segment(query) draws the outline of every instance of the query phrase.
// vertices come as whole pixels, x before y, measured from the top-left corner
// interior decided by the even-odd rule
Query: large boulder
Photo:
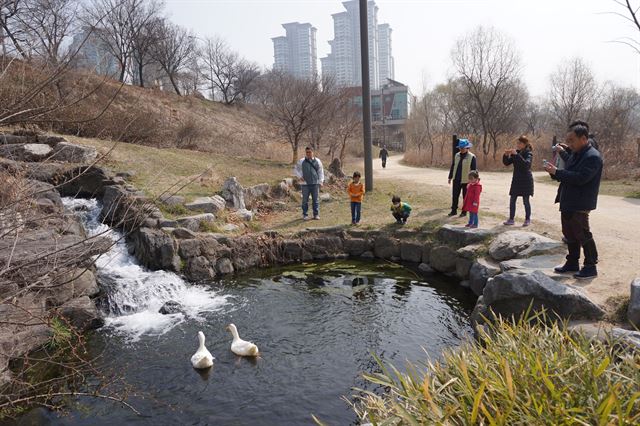
[[[489,253],[492,258],[498,261],[512,259],[517,257],[522,258],[528,257],[540,254],[552,252],[560,250],[564,250],[563,245],[561,242],[542,236],[532,232],[520,231],[508,231],[498,235],[493,241],[489,248]]]
[[[537,270],[543,272],[548,276],[556,280],[562,281],[570,278],[570,275],[566,274],[560,274],[555,272],[553,268],[564,261],[564,256],[560,255],[540,255],[522,259],[513,259],[500,262],[500,267],[501,271],[506,272],[508,271],[522,273],[531,273]]]
[[[0,145],[0,156],[16,161],[29,162],[39,162],[47,159],[51,156],[53,151],[51,147],[45,144],[35,144],[29,143],[27,144],[22,144]]]
[[[141,228],[131,234],[131,245],[135,256],[143,265],[152,270],[163,270],[180,271],[181,264],[175,241],[172,236],[167,234],[161,230],[148,228]]]
[[[222,196],[226,201],[227,205],[235,209],[246,209],[244,197],[244,190],[242,186],[238,181],[236,177],[229,177],[224,181],[222,191]]]
[[[359,256],[368,251],[372,250],[372,245],[370,241],[364,238],[346,238],[343,243],[345,252],[351,256]]]
[[[482,296],[484,288],[489,278],[493,277],[501,272],[499,267],[490,263],[483,258],[478,258],[471,266],[469,273],[469,285],[471,289],[477,296]]]
[[[99,197],[103,197],[106,189],[106,187],[114,185],[111,174],[106,170],[100,167],[90,166],[91,167],[82,166],[73,168],[64,172],[63,174],[55,176],[55,178],[49,182],[59,186],[59,190],[62,196],[77,196],[86,198]]]
[[[456,276],[463,280],[467,280],[469,277],[470,271],[473,261],[469,259],[462,257],[457,257],[456,261],[455,272]]]
[[[0,134],[0,144],[26,144],[31,142],[32,141],[30,137],[10,134]]]
[[[71,325],[81,331],[86,331],[98,328],[104,325],[104,321],[97,309],[93,301],[87,296],[82,296],[66,303],[59,308],[60,315],[67,319]]]
[[[346,176],[345,175],[342,170],[342,166],[339,158],[334,158],[331,162],[329,166],[328,171],[337,178],[343,178]]]
[[[176,206],[185,204],[185,196],[173,195],[166,194],[159,197],[159,198],[162,203],[167,206]]]
[[[398,239],[393,238],[386,236],[381,236],[376,238],[374,246],[374,253],[377,258],[388,259],[400,256],[400,243]]]
[[[449,272],[453,272],[456,268],[456,259],[457,261],[456,253],[453,249],[448,246],[438,246],[433,248],[430,252],[429,259],[429,263],[431,267],[437,271],[445,273]]]
[[[83,146],[64,141],[56,144],[53,150],[52,158],[57,161],[65,162],[86,164],[91,163],[97,158],[97,152],[95,148],[91,147]]]
[[[202,211],[206,213],[211,213],[215,214],[225,209],[226,202],[225,199],[218,195],[215,195],[211,197],[204,197],[198,198],[191,202],[184,205],[188,210],[197,211]]]
[[[400,256],[403,261],[418,263],[422,263],[423,251],[423,244],[416,241],[402,241],[400,245]]]
[[[456,247],[462,247],[485,241],[496,232],[486,229],[473,229],[446,224],[437,231],[437,237],[440,241]]]
[[[505,316],[520,315],[527,311],[531,306],[534,312],[544,308],[563,319],[599,319],[604,315],[604,311],[589,299],[580,289],[567,285],[561,284],[539,271],[528,274],[508,272],[500,274],[488,280],[483,292],[483,303],[494,312]]]
[[[636,278],[631,282],[630,297],[629,305],[627,315],[629,322],[636,327],[640,329],[640,278]]]
[[[158,312],[161,314],[165,315],[169,315],[173,314],[182,313],[184,310],[183,306],[178,302],[173,300],[168,300],[170,301],[165,302],[159,310]]]
[[[248,222],[253,220],[254,215],[252,211],[247,209],[238,209],[237,211],[233,213],[233,216],[243,221],[247,221]]]
[[[243,193],[246,206],[253,208],[255,201],[268,198],[271,191],[271,187],[268,183],[264,183],[245,188]]]

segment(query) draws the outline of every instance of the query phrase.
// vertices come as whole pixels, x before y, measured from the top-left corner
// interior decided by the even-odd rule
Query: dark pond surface
[[[137,416],[122,406],[101,400],[80,399],[66,416],[49,415],[40,424],[71,425],[283,425],[312,424],[312,413],[328,425],[344,425],[356,422],[354,413],[342,397],[352,400],[353,387],[376,389],[362,380],[360,373],[378,371],[373,353],[401,368],[408,362],[425,361],[425,352],[435,359],[447,348],[456,346],[472,335],[468,319],[475,299],[454,283],[430,279],[426,281],[407,269],[388,264],[341,261],[330,263],[262,271],[259,275],[204,284],[208,296],[218,300],[214,308],[165,326],[149,327],[154,333],[140,332],[140,327],[125,327],[115,318],[91,337],[91,350],[102,354],[101,369],[124,376],[137,394],[128,399],[144,416]],[[230,350],[231,336],[224,328],[230,322],[236,323],[241,336],[258,344],[262,355],[257,361],[237,358]],[[208,376],[202,376],[191,367],[189,360],[197,347],[196,333],[200,330],[207,336],[206,345],[216,359]],[[156,316],[138,317],[134,322],[159,321]]]

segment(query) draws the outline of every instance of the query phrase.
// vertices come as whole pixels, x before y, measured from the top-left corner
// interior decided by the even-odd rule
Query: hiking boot
[[[450,217],[458,215],[457,214],[457,212],[453,210],[446,216]]]
[[[554,267],[554,271],[558,273],[578,272],[580,269],[578,264],[576,263],[565,262],[565,264]]]
[[[467,212],[463,211],[459,216],[460,217],[465,217],[467,216]]]
[[[504,225],[510,226],[515,225],[515,221],[512,219],[508,219],[507,221],[503,222],[503,226]]]
[[[531,221],[529,220],[525,220],[522,225],[523,227],[527,227],[531,225]]]
[[[597,270],[595,265],[585,265],[580,271],[573,275],[573,277],[580,280],[587,279],[591,279],[597,277]]]

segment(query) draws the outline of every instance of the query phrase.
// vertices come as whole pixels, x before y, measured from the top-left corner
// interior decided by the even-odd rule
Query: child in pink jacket
[[[482,191],[482,186],[480,182],[479,174],[477,170],[471,170],[468,175],[469,179],[466,194],[464,198],[463,211],[467,211],[469,214],[469,223],[464,227],[474,228],[478,228],[478,214],[480,202],[480,195]]]

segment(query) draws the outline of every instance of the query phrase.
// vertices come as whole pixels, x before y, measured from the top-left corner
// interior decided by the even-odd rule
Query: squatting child
[[[360,182],[361,176],[360,172],[356,171],[353,174],[352,180],[349,184],[347,189],[350,197],[351,203],[351,210],[352,224],[355,225],[359,224],[361,217],[361,206],[365,191],[364,183]]]
[[[464,205],[463,210],[469,212],[469,223],[464,227],[474,228],[478,228],[478,222],[479,224],[478,216],[480,201],[480,195],[482,191],[482,186],[480,182],[479,174],[477,170],[473,170],[468,173],[468,179],[467,191],[464,200]]]
[[[411,211],[411,207],[408,203],[402,202],[400,197],[395,194],[392,198],[392,205],[390,209],[394,218],[396,219],[396,224],[406,224],[406,223]]]

